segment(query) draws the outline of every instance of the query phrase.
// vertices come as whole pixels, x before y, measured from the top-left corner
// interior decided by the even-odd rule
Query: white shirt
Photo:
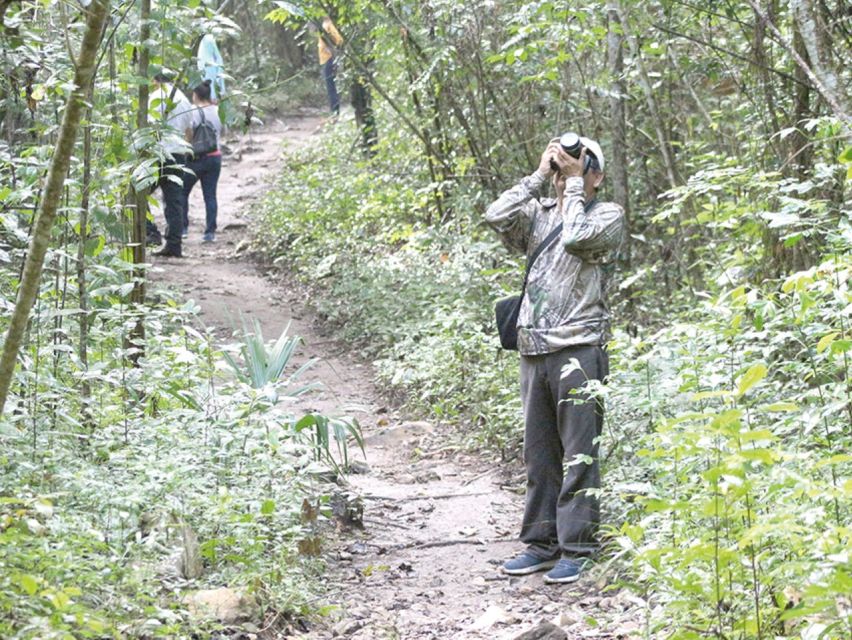
[[[173,98],[169,100],[172,89],[170,85],[163,85],[150,95],[149,122],[161,125],[159,132],[159,139],[162,150],[168,154],[185,154],[191,150],[185,138],[186,129],[191,128],[193,108],[186,96],[179,90],[175,89]]]

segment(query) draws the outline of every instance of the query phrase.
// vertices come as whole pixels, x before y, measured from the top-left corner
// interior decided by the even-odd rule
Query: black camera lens
[[[573,132],[568,132],[561,135],[559,142],[565,152],[575,158],[579,158],[582,148],[582,144],[578,135]]]

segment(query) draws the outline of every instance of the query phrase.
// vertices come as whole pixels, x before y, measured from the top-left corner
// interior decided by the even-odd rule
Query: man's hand
[[[554,138],[549,143],[541,157],[538,171],[547,178],[550,178],[555,172],[553,165],[556,157],[561,148],[558,138]]]
[[[556,163],[560,168],[560,176],[569,177],[583,177],[583,168],[585,163],[586,149],[582,147],[579,157],[575,158],[565,152],[560,144],[559,155],[556,159]]]
[[[558,172],[561,178],[568,177],[582,177],[586,151],[584,147],[581,151],[580,155],[577,159],[566,153],[560,144],[558,139],[553,139],[548,145],[541,157],[538,171],[546,177],[550,178],[555,172],[554,165],[558,168]]]

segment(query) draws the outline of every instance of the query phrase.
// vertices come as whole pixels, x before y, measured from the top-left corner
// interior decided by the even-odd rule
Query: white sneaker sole
[[[575,575],[562,578],[550,578],[547,576],[544,577],[544,582],[548,584],[566,584],[575,582],[579,580],[580,574]]]
[[[553,568],[557,564],[558,560],[547,560],[535,565],[528,566],[522,569],[507,569],[501,566],[501,572],[507,575],[516,576],[528,575],[534,573]]]

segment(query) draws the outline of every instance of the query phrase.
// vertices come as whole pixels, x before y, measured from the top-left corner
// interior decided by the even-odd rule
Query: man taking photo
[[[521,389],[525,427],[524,455],[527,477],[526,501],[520,538],[527,546],[522,554],[503,563],[502,572],[511,575],[523,575],[550,569],[543,579],[550,584],[577,581],[589,556],[596,550],[596,530],[600,519],[598,499],[587,490],[600,488],[597,437],[602,433],[603,405],[583,388],[589,380],[603,381],[609,372],[605,346],[609,338],[610,317],[605,298],[604,265],[621,243],[625,230],[624,210],[615,203],[598,201],[596,195],[604,177],[604,156],[597,141],[581,137],[582,150],[574,158],[558,139],[550,142],[542,155],[538,169],[501,195],[486,211],[486,220],[508,247],[536,257],[530,265],[517,323]],[[553,185],[557,198],[543,198],[549,181]]]

